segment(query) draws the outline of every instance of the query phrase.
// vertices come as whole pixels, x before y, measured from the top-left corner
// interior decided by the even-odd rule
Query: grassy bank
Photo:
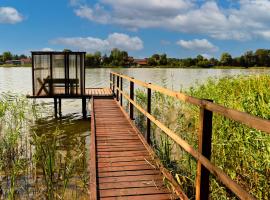
[[[3,64],[1,65],[0,66],[1,67],[32,67],[32,64],[16,65],[12,64]]]
[[[270,135],[266,133],[249,128],[237,122],[232,121],[224,117],[214,114],[213,123],[212,156],[211,161],[222,169],[234,180],[248,191],[259,199],[270,199]],[[217,80],[213,79],[209,79],[205,84],[188,89],[182,92],[199,98],[212,99],[216,103],[252,114],[266,119],[270,119],[270,95],[269,90],[270,76],[264,75],[259,76],[241,76],[233,78],[229,77]],[[198,126],[199,108],[176,100],[158,93],[153,94],[152,112],[154,116],[192,145],[197,149],[198,143],[197,138]],[[194,186],[196,175],[196,161],[179,147],[161,131],[154,125],[152,125],[152,140],[154,148],[166,167],[172,171],[180,184],[191,199],[195,199],[195,190]],[[235,199],[236,197],[228,190],[215,178],[211,175],[211,199]],[[136,93],[136,100],[146,109],[146,96],[144,91],[138,90]],[[137,122],[140,126],[141,130],[145,131],[145,118],[137,112]]]

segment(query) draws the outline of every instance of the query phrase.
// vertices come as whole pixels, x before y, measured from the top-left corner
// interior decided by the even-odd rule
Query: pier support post
[[[212,121],[213,115],[212,111],[206,110],[207,109],[201,107],[200,110],[200,125],[198,133],[198,138],[199,142],[198,151],[204,156],[208,159],[210,160],[211,154],[211,150],[212,130]],[[198,161],[197,165],[196,184],[196,200],[208,200],[209,196],[209,176],[210,172]],[[212,102],[214,102],[211,100],[207,100]]]
[[[59,103],[58,101],[59,105],[59,117],[61,118],[62,117],[61,104],[61,98],[59,98]]]
[[[86,119],[87,117],[86,103],[86,98],[84,97],[82,97],[82,109],[83,119]]]
[[[146,139],[149,145],[151,142],[151,137],[150,139],[151,135],[151,122],[149,118],[147,118],[147,126]],[[147,90],[147,111],[150,115],[151,113],[151,90],[149,87]],[[150,82],[149,84],[151,84]]]
[[[54,98],[54,108],[55,118],[59,117],[57,115],[58,111],[57,106],[57,98]]]

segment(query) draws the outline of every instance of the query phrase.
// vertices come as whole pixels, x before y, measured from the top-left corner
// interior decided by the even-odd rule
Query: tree
[[[73,52],[69,49],[63,49],[63,52]]]
[[[209,61],[212,66],[216,66],[220,63],[219,62],[216,58],[210,58],[210,60]]]
[[[157,64],[156,60],[152,57],[150,57],[149,59],[148,57],[147,64],[150,66],[156,66]]]
[[[253,53],[253,51],[248,51],[244,54],[244,58],[245,66],[250,67],[254,66],[255,64],[256,66],[256,58]]]
[[[220,62],[223,66],[230,66],[232,63],[232,57],[229,53],[225,52],[221,55]]]
[[[4,62],[8,60],[11,60],[12,59],[12,55],[11,52],[7,51],[8,52],[3,52],[2,58]]]
[[[165,54],[164,54],[160,55],[160,57],[159,64],[162,65],[167,65],[167,55]]]
[[[270,51],[265,49],[257,49],[255,53],[256,59],[256,61],[257,65],[262,66],[269,66],[270,64]]]

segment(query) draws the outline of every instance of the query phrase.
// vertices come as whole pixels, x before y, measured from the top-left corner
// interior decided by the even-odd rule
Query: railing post
[[[211,154],[211,150],[212,130],[212,121],[213,115],[212,111],[207,110],[201,106],[200,111],[200,125],[198,135],[199,146],[198,149],[200,153],[208,159],[210,160]],[[210,172],[198,161],[197,165],[196,186],[196,200],[208,200],[209,196],[209,176]],[[207,100],[212,102],[214,102],[211,100]]]
[[[112,73],[110,73],[110,88],[112,91]]]
[[[134,100],[134,82],[130,81],[130,99],[133,100]],[[130,118],[132,120],[134,120],[134,108],[133,104],[129,102]],[[133,80],[133,77],[132,78]]]
[[[113,93],[115,96],[115,75],[113,73]]]
[[[116,95],[116,100],[119,101],[119,77],[117,74],[117,82]]]
[[[120,97],[120,104],[122,107],[123,103],[123,93],[122,95],[123,89],[123,79],[124,78],[120,77],[120,92],[121,90]]]
[[[150,115],[151,113],[151,89],[149,88],[147,88],[147,111]],[[149,118],[147,118],[147,126],[146,139],[149,145],[151,141],[150,137],[151,135],[150,136],[151,130],[151,122]],[[150,82],[149,84],[151,84]]]

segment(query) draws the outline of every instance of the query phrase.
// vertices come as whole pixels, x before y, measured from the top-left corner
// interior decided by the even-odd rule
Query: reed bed
[[[222,169],[234,180],[243,187],[250,193],[259,199],[270,199],[270,134],[249,128],[244,125],[216,114],[214,113],[213,121],[212,156],[210,161]],[[270,119],[270,94],[269,90],[270,80],[270,76],[266,75],[253,76],[247,76],[227,77],[219,79],[209,79],[206,83],[187,89],[181,91],[187,94],[200,98],[213,100],[216,103],[261,117],[265,119]],[[199,108],[156,92],[152,96],[152,114],[172,130],[179,134],[179,135],[197,149],[198,141],[197,137],[198,127]],[[164,165],[174,174],[176,179],[189,197],[191,199],[195,198],[196,161],[179,147],[160,130],[155,125],[151,125],[153,146]],[[211,194],[210,199],[237,199],[234,195],[219,182],[215,177],[211,176],[211,182],[210,186]],[[136,101],[145,108],[147,100],[145,91],[141,90],[136,90]],[[136,112],[136,123],[140,125],[140,129],[144,132],[146,126],[144,117],[138,112]]]
[[[0,199],[88,199],[88,178],[86,148],[85,142],[88,135],[90,127],[86,127],[76,134],[69,130],[75,129],[72,121],[66,120],[60,121],[52,119],[48,115],[51,109],[31,101],[22,96],[9,93],[2,93],[0,96]],[[68,126],[64,123],[68,121]]]

